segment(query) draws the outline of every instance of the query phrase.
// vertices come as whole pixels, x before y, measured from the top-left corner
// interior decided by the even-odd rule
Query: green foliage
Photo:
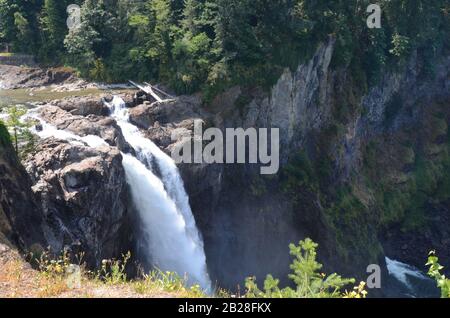
[[[115,285],[126,283],[127,279],[126,268],[127,264],[131,257],[131,253],[129,252],[122,256],[122,260],[102,260],[102,266],[98,274],[98,278],[105,282],[106,284]]]
[[[293,158],[288,165],[284,168],[283,173],[283,177],[284,181],[283,186],[284,191],[291,194],[295,194],[299,188],[302,188],[312,192],[318,190],[318,179],[314,168],[306,153],[304,152],[298,152]]]
[[[9,132],[4,123],[0,120],[0,145],[2,145],[4,147],[10,144],[11,141]]]
[[[100,81],[106,81],[107,77],[105,66],[101,59],[96,59],[94,63],[93,67],[89,72],[90,77],[95,80]]]
[[[57,257],[53,257],[48,250],[40,255],[39,259],[36,260],[39,269],[43,275],[50,277],[56,277],[64,275],[71,263],[71,261],[68,253],[64,251]],[[31,257],[35,257],[34,255]]]
[[[392,47],[393,47],[390,51],[390,53],[397,57],[406,57],[409,52],[410,48],[410,40],[408,37],[399,35],[400,34],[395,34],[392,39]]]
[[[112,290],[117,287],[124,292],[129,293],[134,291],[141,295],[153,297],[155,296],[160,297],[162,293],[173,297],[194,298],[207,297],[207,294],[197,285],[187,287],[187,278],[182,278],[173,272],[163,272],[159,270],[154,270],[147,274],[140,274],[133,280],[128,279],[126,272],[127,265],[131,257],[131,253],[122,255],[122,259],[118,260],[113,259],[109,260],[103,260],[101,268],[97,271],[92,272],[86,270],[86,264],[84,264],[84,254],[72,255],[65,250],[58,256],[48,250],[38,254],[29,254],[28,259],[38,266],[39,272],[39,282],[40,288],[39,295],[43,297],[55,297],[73,288],[70,276],[73,272],[74,264],[80,271],[79,282],[81,289],[87,292],[92,288],[105,287]],[[225,291],[219,291],[218,297],[230,297]]]
[[[31,53],[38,49],[39,30],[39,26],[37,14],[40,10],[42,2],[38,0],[22,1],[24,0],[0,0],[0,41],[8,43],[12,45],[13,50],[27,53]]]
[[[135,282],[134,285],[135,290],[140,294],[146,294],[153,290],[160,290],[171,293],[175,293],[179,294],[184,297],[191,298],[195,298],[206,297],[206,295],[199,285],[194,285],[190,287],[186,287],[187,285],[187,281],[175,273],[171,272],[164,272],[160,270],[152,270],[149,274],[145,274],[142,279]]]
[[[288,287],[281,289],[279,286],[279,280],[274,278],[269,274],[265,280],[263,290],[259,289],[256,283],[256,277],[246,279],[246,288],[247,290],[246,297],[251,298],[335,298],[353,296],[365,297],[366,293],[362,287],[358,292],[352,295],[342,290],[346,287],[356,281],[353,279],[346,279],[336,274],[326,275],[320,272],[322,265],[316,261],[317,254],[316,251],[318,244],[314,243],[310,238],[300,242],[298,246],[290,244],[290,254],[295,258],[290,267],[293,273],[288,276],[295,284],[295,288]]]
[[[98,59],[103,63],[107,81],[121,81],[131,78],[160,81],[171,86],[179,93],[190,93],[202,90],[208,100],[231,85],[270,87],[285,68],[295,69],[299,63],[310,57],[319,43],[327,41],[330,35],[337,40],[332,59],[332,67],[350,68],[362,87],[375,84],[384,68],[399,65],[416,49],[423,62],[425,74],[433,74],[433,60],[445,45],[449,33],[448,6],[445,0],[379,1],[383,14],[383,29],[367,29],[366,22],[368,1],[286,0],[266,1],[230,0],[78,0],[73,2],[81,5],[81,26],[69,32],[65,25],[67,0],[0,0],[0,38],[5,42],[12,43],[16,51],[35,52],[44,62],[68,64],[79,70],[83,76],[90,77],[93,73],[97,78]]]
[[[68,6],[71,2],[67,0],[45,0],[42,9],[40,21],[42,32],[42,34],[45,38],[46,45],[42,46],[39,52],[40,57],[46,61],[54,59],[55,55],[58,55],[64,51],[64,39],[67,34],[68,30],[66,23],[67,15],[66,11]],[[57,56],[59,60],[59,56]]]
[[[17,106],[12,106],[7,108],[8,117],[5,123],[11,135],[10,139],[15,149],[16,153],[21,159],[25,158],[27,154],[33,151],[36,139],[29,129],[33,123],[29,121],[23,121],[21,117],[26,114],[27,110],[25,108]]]
[[[450,279],[446,278],[446,276],[440,272],[445,268],[439,264],[439,260],[434,251],[430,252],[428,260],[426,266],[430,266],[429,267],[428,275],[434,279],[436,280],[438,288],[442,289],[441,290],[441,297],[444,298],[450,298]]]
[[[17,155],[19,152],[19,145],[18,147],[19,140],[22,130],[22,129],[26,127],[26,125],[20,120],[23,115],[26,114],[26,110],[17,106],[13,106],[8,109],[8,118],[6,122],[7,126],[13,131],[12,139]]]

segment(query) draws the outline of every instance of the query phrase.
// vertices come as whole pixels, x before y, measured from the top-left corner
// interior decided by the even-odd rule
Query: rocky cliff
[[[69,250],[75,255],[81,252],[85,253],[84,261],[91,267],[98,268],[102,260],[117,257],[131,249],[131,232],[129,228],[131,220],[128,211],[127,188],[125,180],[125,175],[122,165],[122,156],[118,149],[106,146],[94,149],[81,144],[70,144],[69,142],[50,138],[40,142],[35,153],[29,156],[25,164],[33,184],[32,188],[43,211],[45,218],[44,231],[49,245],[53,251]]]
[[[52,253],[59,254],[64,250],[74,257],[84,254],[83,259],[90,268],[98,268],[102,260],[120,256],[133,248],[131,225],[132,220],[128,208],[128,192],[122,162],[122,156],[117,147],[104,146],[94,149],[80,143],[69,143],[68,141],[51,138],[40,140],[33,152],[24,163],[26,170],[19,161],[12,147],[5,127],[0,122],[0,191],[0,242],[17,247],[23,252],[39,253],[49,248]],[[119,144],[121,134],[107,123],[97,124],[94,118],[92,123],[87,118],[88,125],[83,125],[81,118],[70,120],[73,129],[77,128],[82,136],[84,130],[88,128],[99,134],[110,134],[112,144]],[[72,115],[61,110],[62,115],[58,117],[60,121]],[[51,115],[52,105],[47,110]]]
[[[42,211],[37,203],[31,190],[31,182],[25,170],[20,163],[9,140],[9,136],[5,127],[0,122],[0,243],[11,245],[19,248],[23,251],[36,251],[44,249],[46,244],[42,229],[43,223],[43,216]]]
[[[251,274],[261,278],[270,273],[285,278],[289,267],[288,244],[309,236],[320,244],[320,258],[325,264],[325,269],[363,278],[368,264],[383,264],[385,255],[422,267],[429,250],[436,249],[447,261],[449,232],[448,213],[449,116],[450,58],[444,52],[436,63],[435,75],[425,74],[417,51],[399,69],[386,69],[376,85],[369,87],[360,72],[347,68],[333,68],[334,40],[330,39],[328,43],[321,45],[313,57],[293,71],[286,69],[274,87],[267,93],[256,87],[232,87],[200,110],[201,101],[181,102],[183,112],[176,111],[177,107],[162,107],[143,106],[135,111],[134,121],[147,130],[151,139],[164,141],[159,144],[169,152],[173,145],[170,141],[171,132],[189,133],[193,119],[202,119],[207,125],[222,128],[277,127],[280,131],[282,171],[276,176],[262,177],[255,165],[181,165],[192,206],[203,235],[211,274],[222,286],[233,288]]]
[[[236,283],[241,280],[245,274],[271,272],[285,277],[282,268],[287,269],[286,241],[295,241],[307,235],[320,243],[321,257],[326,265],[326,269],[361,277],[368,265],[374,263],[384,265],[384,253],[422,268],[429,249],[436,249],[446,258],[448,254],[448,199],[450,195],[448,186],[449,140],[450,57],[444,54],[436,63],[436,73],[432,76],[424,75],[420,58],[415,54],[398,70],[386,71],[376,86],[367,88],[352,69],[330,67],[334,50],[333,39],[319,47],[313,58],[293,71],[286,70],[268,94],[253,88],[237,87],[216,98],[210,107],[215,116],[215,124],[221,127],[279,127],[281,132],[281,160],[284,165],[283,170],[276,178],[261,178],[252,167],[225,167],[213,177],[208,185],[191,177],[186,177],[191,191],[191,199],[203,226],[207,250],[219,260],[211,266],[219,279]],[[415,244],[407,244],[400,248],[396,243],[412,236],[416,237]],[[224,273],[222,264],[226,258],[232,271]],[[212,166],[207,171],[216,171]]]

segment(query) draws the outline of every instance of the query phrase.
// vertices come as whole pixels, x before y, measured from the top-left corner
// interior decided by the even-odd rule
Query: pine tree
[[[66,12],[69,1],[65,0],[45,0],[42,12],[42,16],[41,21],[43,30],[47,36],[49,42],[48,45],[51,50],[56,50],[61,51],[64,46],[64,39],[68,31],[68,28],[66,24],[67,14]]]
[[[200,14],[202,11],[202,3],[197,0],[185,0],[184,5],[182,16],[183,18],[181,22],[182,27],[185,32],[190,32],[193,36],[199,32],[200,22],[201,24],[200,18]]]
[[[41,0],[31,0],[27,1],[17,0],[0,0],[0,34],[2,41],[13,45],[12,46],[14,51],[28,53],[33,53],[37,47],[39,36],[38,37],[39,30],[37,20],[37,16],[40,11],[41,4]]]

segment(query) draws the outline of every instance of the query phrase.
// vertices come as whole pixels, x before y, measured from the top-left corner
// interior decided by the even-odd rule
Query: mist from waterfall
[[[182,276],[187,275],[189,284],[197,283],[206,290],[210,290],[211,284],[207,271],[203,242],[197,229],[183,182],[176,165],[172,159],[162,151],[150,140],[144,137],[136,126],[132,125],[129,121],[128,111],[123,100],[116,95],[110,103],[106,103],[110,109],[111,115],[115,119],[122,130],[125,140],[132,146],[136,153],[136,157],[129,154],[124,154],[123,165],[126,172],[127,182],[130,186],[133,202],[142,223],[143,238],[148,249],[146,252],[151,256],[152,264],[162,270],[175,272]],[[153,172],[156,167],[161,175],[161,179]]]

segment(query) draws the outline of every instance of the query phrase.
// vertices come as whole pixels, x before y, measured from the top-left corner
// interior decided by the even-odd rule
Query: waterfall
[[[110,103],[106,103],[121,129],[125,139],[136,152],[136,157],[128,154],[124,154],[123,164],[135,207],[138,211],[142,225],[144,238],[148,248],[148,253],[152,259],[152,263],[160,269],[166,271],[174,271],[181,275],[187,274],[190,283],[199,283],[205,290],[210,290],[211,285],[206,266],[206,259],[203,246],[203,242],[197,229],[195,221],[189,204],[189,200],[177,167],[173,160],[162,151],[150,140],[144,137],[136,126],[132,125],[129,121],[128,111],[122,99],[116,96]],[[153,165],[157,165],[161,175],[161,179],[152,171]]]
[[[211,283],[207,270],[203,241],[198,231],[189,203],[189,199],[177,167],[173,160],[162,151],[150,140],[144,137],[136,126],[132,125],[129,121],[128,111],[122,99],[115,96],[111,103],[106,103],[121,129],[126,140],[135,150],[136,156],[123,153],[123,164],[134,207],[138,212],[141,223],[141,235],[147,248],[146,254],[151,257],[151,261],[154,266],[163,271],[175,272],[182,277],[187,276],[189,285],[199,284],[207,292],[211,292]],[[40,122],[42,129],[33,131],[41,138],[53,137],[71,142],[71,143],[87,145],[93,148],[108,144],[101,138],[93,135],[81,137],[67,131],[60,130],[42,120],[37,114],[39,108],[29,111],[24,117],[33,118]],[[161,179],[153,172],[152,168],[157,168],[161,175]]]

